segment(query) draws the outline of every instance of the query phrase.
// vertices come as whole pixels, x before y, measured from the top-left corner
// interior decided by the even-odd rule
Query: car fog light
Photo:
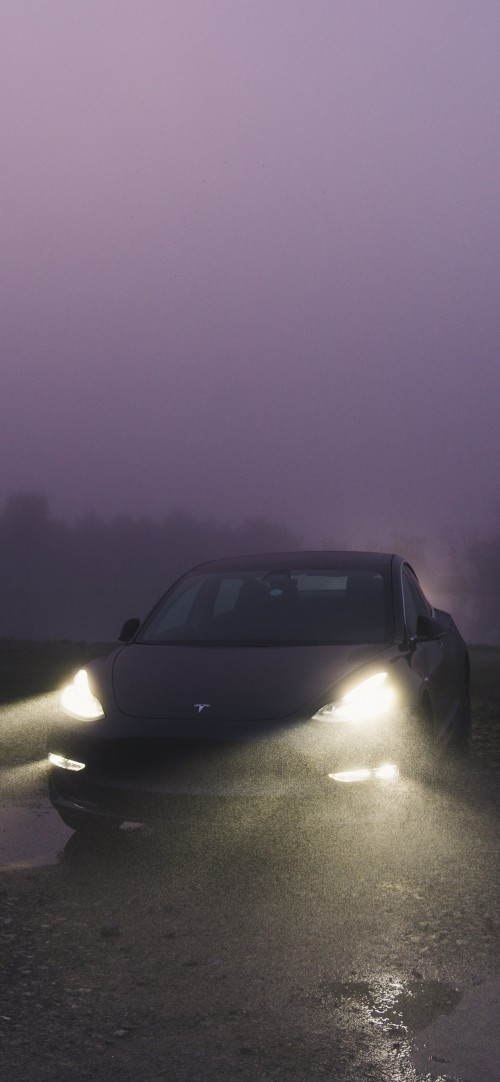
[[[356,769],[358,770],[343,771],[329,774],[330,778],[336,781],[350,783],[348,782],[364,781],[369,779],[371,775],[371,771],[368,769]]]
[[[399,768],[394,764],[387,763],[377,768],[373,771],[375,777],[380,780],[386,780],[390,781],[395,780],[399,777]]]
[[[394,764],[387,763],[379,767],[371,769],[367,768],[357,769],[332,773],[328,775],[329,778],[338,782],[349,783],[365,781],[372,779],[380,780],[393,781],[397,780],[399,776],[399,768]]]
[[[71,771],[79,771],[85,768],[85,764],[54,753],[49,753],[48,757],[50,764]]]

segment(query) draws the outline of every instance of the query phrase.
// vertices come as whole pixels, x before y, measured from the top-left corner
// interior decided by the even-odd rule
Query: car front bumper
[[[267,734],[238,740],[160,737],[152,727],[142,726],[140,732],[123,736],[98,728],[64,725],[50,737],[48,750],[85,765],[78,771],[52,765],[49,771],[49,794],[51,802],[63,814],[73,812],[80,817],[121,821],[167,820],[181,812],[194,813],[196,809],[232,802],[236,805],[288,800],[322,793],[331,788],[333,775],[348,771],[377,768],[386,763],[398,765],[401,743],[400,719],[393,717],[361,727],[310,721],[277,726]]]

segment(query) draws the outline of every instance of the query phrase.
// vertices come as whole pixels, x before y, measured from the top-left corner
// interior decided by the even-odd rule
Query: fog
[[[159,520],[121,515],[107,521],[89,513],[71,525],[53,516],[47,498],[38,493],[14,493],[7,501],[0,518],[0,565],[3,571],[0,587],[0,638],[66,639],[109,642],[116,639],[125,620],[135,615],[142,619],[177,577],[202,561],[245,553],[299,550],[307,547],[301,537],[281,523],[260,518],[233,525],[212,519],[200,519],[175,510]],[[451,611],[468,641],[500,643],[500,616],[497,600],[500,587],[500,534],[477,540],[466,549],[455,550],[451,543],[439,550],[428,550],[420,539],[393,535],[380,538],[376,551],[400,551],[411,561],[433,605]],[[332,538],[331,547],[341,547]]]
[[[494,554],[498,529],[500,240],[498,115],[500,111],[500,7],[492,0],[419,0],[419,4],[388,0],[208,0],[74,0],[5,0],[0,15],[0,78],[2,89],[2,373],[0,403],[0,499],[5,505],[13,493],[42,493],[63,554],[95,523],[92,546],[119,553],[146,518],[160,530],[180,514],[209,549],[239,546],[245,523],[265,523],[258,547],[278,533],[304,546],[403,547],[435,594],[456,602],[473,632],[479,586],[470,580],[474,546]],[[89,571],[73,588],[91,587]]]

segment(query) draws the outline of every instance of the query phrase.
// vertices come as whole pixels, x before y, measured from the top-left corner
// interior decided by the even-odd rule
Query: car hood
[[[133,717],[172,720],[199,720],[205,723],[230,721],[253,722],[276,720],[312,713],[329,700],[335,688],[358,669],[378,657],[378,666],[389,660],[394,648],[379,644],[363,645],[329,645],[297,647],[220,647],[129,644],[115,655],[112,672],[114,698],[121,713]]]

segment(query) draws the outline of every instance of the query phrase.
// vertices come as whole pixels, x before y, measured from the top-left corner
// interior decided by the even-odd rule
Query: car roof
[[[356,569],[377,570],[388,567],[394,559],[401,560],[396,554],[364,551],[342,550],[315,550],[311,551],[299,551],[277,552],[236,556],[205,562],[193,568],[191,572],[210,571],[253,570],[257,571],[274,570],[324,570],[341,568],[347,570]]]

